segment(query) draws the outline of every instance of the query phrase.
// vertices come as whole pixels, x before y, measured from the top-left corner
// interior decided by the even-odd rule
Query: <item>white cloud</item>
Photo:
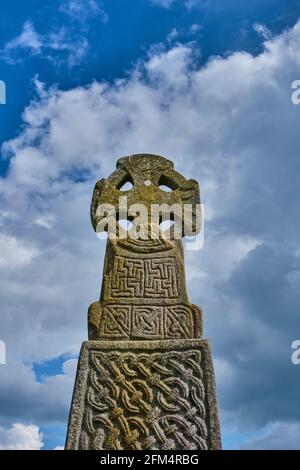
[[[39,254],[39,250],[35,247],[29,246],[22,241],[12,236],[6,236],[0,233],[0,267],[4,266],[7,268],[19,268],[27,265]]]
[[[24,23],[20,34],[6,43],[0,53],[0,58],[8,63],[13,64],[22,62],[31,57],[38,57],[49,61],[55,65],[60,66],[66,63],[70,69],[84,61],[89,51],[88,30],[89,30],[88,23],[91,18],[99,18],[103,22],[107,21],[108,17],[100,3],[95,0],[69,0],[65,1],[61,1],[60,10],[65,16],[65,20],[63,24],[57,23],[57,19],[48,18],[50,26],[48,32],[44,34],[38,33],[32,21],[29,20]]]
[[[72,19],[82,23],[86,22],[91,16],[98,17],[104,22],[108,21],[108,15],[104,10],[102,4],[99,0],[66,0],[61,2],[60,11],[61,11],[71,17]]]
[[[204,239],[206,253],[201,263],[193,263],[193,259],[196,253],[189,251],[186,252],[186,258],[187,262],[190,267],[187,273],[187,280],[197,277],[209,279],[212,275],[219,280],[228,278],[241,261],[255,248],[260,245],[260,241],[252,238],[240,237],[231,234],[220,237],[218,233],[214,233],[211,232],[205,241]],[[220,258],[223,261],[220,263]]]
[[[57,29],[52,29],[48,34],[42,35],[37,33],[32,22],[28,21],[23,24],[23,29],[20,35],[6,43],[4,47],[0,52],[0,58],[5,61],[11,64],[22,62],[28,58],[35,56],[48,60],[57,65],[66,62],[70,68],[82,62],[88,50],[89,45],[87,39],[82,36],[75,35],[64,27]]]
[[[151,0],[153,4],[161,6],[165,8],[170,8],[170,6],[177,0]]]
[[[64,55],[61,56],[60,53],[65,54],[69,68],[71,68],[78,64],[80,64],[85,57],[88,51],[89,45],[88,40],[84,37],[75,37],[67,31],[67,30],[64,26],[58,30],[50,32],[46,38],[45,36],[44,49],[44,57],[56,64],[61,64],[64,60]]]
[[[257,23],[256,22],[253,26],[254,30],[259,34],[266,40],[270,40],[272,37],[272,33],[265,25]]]
[[[5,421],[30,420],[40,425],[50,423],[55,423],[63,421],[66,423],[71,401],[77,363],[77,359],[70,359],[64,362],[62,373],[55,375],[42,377],[37,381],[34,373],[30,366],[26,366],[19,361],[13,359],[13,350],[9,350],[9,355],[6,366],[1,367],[1,384],[0,391],[1,413],[1,419]]]
[[[49,215],[39,216],[35,221],[35,223],[39,226],[43,227],[50,230],[55,222],[55,220],[53,216]]]
[[[3,211],[0,212],[0,226],[6,223],[11,220],[15,220],[16,216],[16,214],[12,212],[3,210]]]
[[[243,445],[243,449],[260,450],[300,450],[299,433],[300,435],[300,423],[298,422],[287,423],[279,422],[272,425],[271,429],[270,429],[261,436],[253,439],[249,441]]]
[[[114,170],[115,161],[121,155],[143,152],[161,154],[174,160],[177,170],[200,181],[203,201],[209,209],[204,249],[187,257],[187,270],[190,274],[189,288],[191,300],[204,308],[205,333],[211,340],[220,376],[219,398],[228,418],[245,426],[263,426],[275,420],[282,421],[299,412],[292,394],[298,379],[288,368],[290,335],[297,330],[298,316],[295,309],[296,289],[290,281],[298,267],[294,254],[298,246],[299,141],[297,123],[300,108],[290,103],[290,84],[299,74],[300,25],[265,43],[263,52],[257,56],[241,52],[211,59],[203,68],[197,68],[197,51],[192,45],[177,45],[169,50],[153,47],[145,63],[140,62],[128,78],[109,83],[97,83],[67,91],[51,88],[47,90],[37,81],[38,96],[23,113],[24,127],[18,136],[5,144],[3,150],[10,159],[8,174],[0,180],[2,212],[14,214],[13,218],[3,217],[1,223],[6,235],[39,248],[40,254],[23,269],[5,275],[1,293],[2,303],[1,332],[16,362],[9,362],[5,369],[14,378],[17,365],[24,361],[40,360],[79,350],[80,343],[86,336],[86,315],[88,304],[99,297],[103,248],[92,232],[89,220],[89,206],[94,182]],[[23,394],[18,413],[30,413],[40,386],[30,385],[28,395]],[[46,385],[64,396],[65,391],[51,379]],[[3,391],[2,404],[9,402],[11,386]],[[292,405],[287,409],[281,398],[290,395]],[[224,373],[229,370],[232,382],[225,381]],[[268,373],[271,367],[273,372],[271,384]],[[53,228],[44,230],[50,221]],[[24,396],[30,405],[24,407]]]
[[[161,84],[162,86],[169,85],[167,86],[181,89],[185,86],[189,86],[189,80],[190,76],[187,72],[193,63],[193,51],[190,46],[179,45],[167,51],[161,48],[153,48],[149,60],[145,65],[146,71],[152,83]]]
[[[161,7],[169,9],[171,7],[176,3],[183,3],[186,8],[191,9],[197,7],[207,7],[212,0],[151,0],[151,2],[155,5],[161,6]]]
[[[20,423],[14,423],[11,428],[6,430],[0,427],[0,450],[40,450],[43,446],[43,436],[39,431],[39,427],[34,425],[28,425]]]
[[[190,30],[191,33],[195,34],[199,33],[199,30],[200,32],[202,28],[201,24],[195,23],[191,25]]]
[[[30,21],[26,21],[23,26],[21,34],[6,44],[5,50],[8,55],[12,50],[19,49],[29,49],[33,55],[40,53],[43,45],[43,41],[41,36],[37,33],[32,22]]]

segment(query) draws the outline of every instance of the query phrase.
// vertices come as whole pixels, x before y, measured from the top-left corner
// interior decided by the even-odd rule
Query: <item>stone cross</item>
[[[116,170],[111,176],[96,183],[91,204],[91,219],[95,231],[108,230],[108,236],[100,300],[90,306],[88,314],[89,341],[83,343],[80,355],[69,420],[66,449],[146,450],[189,449],[194,450],[221,449],[221,441],[216,401],[214,371],[208,342],[202,338],[202,312],[196,305],[189,303],[186,286],[182,238],[200,230],[200,224],[196,220],[199,213],[200,197],[198,183],[194,180],[188,180],[174,170],[172,162],[159,156],[142,154],[118,159]],[[140,226],[140,237],[123,237],[119,221],[124,210],[124,195],[127,208],[139,209],[142,204],[147,214]],[[188,211],[179,232],[173,228],[168,231],[169,238],[160,226],[163,219],[173,213],[164,214],[171,207]],[[113,207],[116,230],[111,237],[107,214]],[[153,220],[153,207],[159,207],[157,218]],[[126,183],[131,183],[132,188],[126,191],[121,190]],[[134,215],[127,212],[126,217],[130,220]],[[167,186],[170,191],[164,191],[161,186]]]

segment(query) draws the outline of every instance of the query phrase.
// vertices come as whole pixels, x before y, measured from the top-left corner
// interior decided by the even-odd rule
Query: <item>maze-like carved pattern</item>
[[[113,268],[108,277],[109,281],[107,286],[110,298],[130,298],[175,299],[179,296],[176,271],[175,258],[171,257],[142,259],[131,258],[119,256],[115,256]]]
[[[129,338],[136,339],[170,339],[193,338],[193,318],[192,309],[184,305],[162,306],[151,306],[107,305],[103,308],[103,313],[100,324],[100,338],[109,339],[125,339]]]
[[[205,389],[201,364],[201,352],[198,348],[181,351],[158,351],[154,352],[122,351],[91,351],[88,381],[85,399],[85,411],[79,443],[79,449],[110,450],[139,450],[148,449],[159,450],[178,449],[203,450],[208,448],[208,436],[206,420]]]

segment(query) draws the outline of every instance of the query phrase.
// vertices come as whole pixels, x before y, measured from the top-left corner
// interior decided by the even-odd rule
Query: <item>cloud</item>
[[[20,60],[17,56],[19,52],[23,50],[27,51],[29,56],[33,56],[40,55],[42,51],[43,45],[43,39],[36,31],[32,22],[27,20],[23,25],[22,32],[18,36],[11,40],[6,43],[4,48],[1,53],[0,57],[5,60],[9,63],[14,64]]]
[[[165,8],[170,8],[170,6],[177,0],[151,0],[153,4],[161,6]]]
[[[24,420],[32,410],[41,390],[50,390],[50,383],[39,387],[23,368],[24,383],[30,383],[28,394],[22,393],[17,412],[9,398],[21,364],[50,359],[62,354],[78,351],[82,340],[86,337],[86,313],[88,304],[99,297],[104,247],[94,235],[89,220],[89,205],[95,180],[110,174],[118,157],[138,152],[157,153],[173,159],[177,170],[200,181],[207,216],[204,249],[198,253],[187,253],[186,260],[191,300],[204,308],[205,335],[211,339],[217,370],[217,383],[224,427],[230,422],[240,429],[264,429],[274,423],[300,419],[298,401],[300,373],[291,362],[291,343],[298,331],[299,251],[299,141],[297,124],[300,108],[291,104],[291,84],[299,74],[300,23],[290,30],[265,42],[263,52],[256,56],[241,51],[225,57],[214,57],[202,68],[197,65],[198,50],[194,44],[178,44],[168,49],[152,47],[147,60],[139,62],[126,79],[92,84],[64,91],[54,87],[47,89],[37,80],[37,96],[23,113],[24,125],[18,136],[3,145],[3,154],[10,162],[7,175],[0,180],[0,199],[3,213],[14,215],[2,217],[1,227],[5,237],[13,237],[25,246],[37,247],[40,253],[27,264],[3,271],[1,333],[13,358],[0,372],[6,371],[6,382],[0,381],[1,401],[8,414],[21,413]],[[55,397],[62,395],[58,416],[65,416],[65,391],[55,386]],[[47,413],[36,413],[36,419],[50,419],[53,404]]]
[[[23,30],[22,30],[21,34],[7,44],[7,49],[8,51],[13,49],[22,48],[31,50],[32,53],[38,53],[41,51],[42,43],[40,35],[36,32],[33,25],[31,21],[26,21],[23,26]]]
[[[38,422],[40,426],[49,423],[53,423],[66,422],[70,406],[76,370],[77,360],[71,359],[64,362],[62,374],[42,377],[42,381],[37,381],[34,372],[30,366],[26,366],[19,361],[12,359],[12,352],[10,350],[6,365],[1,367],[0,410],[1,420],[6,423],[17,420]]]
[[[299,450],[300,448],[299,438],[300,428],[300,422],[288,423],[284,423],[280,422],[274,424],[269,431],[260,437],[252,440],[246,443],[242,449],[263,450]]]
[[[43,446],[43,437],[39,430],[38,426],[32,425],[27,425],[20,423],[14,423],[11,428],[6,430],[0,427],[0,450],[40,450]]]
[[[183,3],[183,4],[186,8],[191,9],[197,7],[207,7],[211,2],[211,0],[151,0],[151,2],[155,5],[157,5],[167,9],[171,8],[171,7],[177,3]]]
[[[0,59],[12,65],[23,62],[29,58],[36,57],[49,61],[56,66],[61,66],[66,64],[70,69],[82,63],[88,54],[89,48],[88,32],[90,27],[88,23],[92,19],[100,18],[100,22],[104,23],[108,21],[108,17],[100,3],[95,0],[89,0],[84,2],[81,0],[69,0],[61,2],[59,9],[65,18],[60,24],[57,18],[49,20],[51,26],[46,34],[42,34],[38,33],[32,21],[29,20],[24,23],[20,34],[6,43],[0,53]]]
[[[285,250],[272,249],[269,245],[263,244],[256,247],[237,265],[226,282],[220,284],[220,289],[223,294],[223,306],[232,312],[227,316],[231,333],[231,347],[225,344],[216,343],[218,337],[214,340],[216,351],[220,347],[226,349],[227,362],[233,366],[232,376],[226,375],[223,379],[223,397],[226,401],[226,407],[229,412],[230,420],[240,424],[245,423],[252,428],[262,427],[273,421],[274,417],[278,420],[300,419],[297,403],[297,395],[299,388],[299,372],[291,362],[291,342],[296,326],[298,311],[297,301],[299,282],[299,260]],[[239,382],[239,385],[231,389],[231,384]],[[218,335],[216,330],[212,336]]]
[[[55,64],[60,66],[66,59],[69,69],[81,63],[86,56],[89,48],[89,44],[87,38],[76,35],[76,37],[64,27],[63,27],[58,30],[50,32],[47,38],[45,38],[44,51],[45,52],[44,57]]]
[[[7,236],[0,234],[0,267],[4,266],[8,268],[12,267],[13,268],[25,266],[29,264],[39,253],[39,251],[37,248],[30,246],[26,246],[21,240],[17,240],[16,238],[11,236]]]
[[[272,39],[272,33],[265,25],[257,23],[256,22],[253,26],[254,30],[259,34],[266,40],[268,40]]]
[[[28,21],[23,24],[23,30],[19,36],[6,43],[2,51],[0,51],[0,58],[10,64],[14,64],[22,62],[31,57],[38,57],[48,60],[57,65],[66,62],[70,68],[82,62],[88,50],[88,42],[86,38],[74,34],[64,27],[57,29],[52,29],[47,35],[41,35],[37,33],[32,23]]]
[[[91,16],[98,17],[104,22],[108,21],[108,16],[103,7],[102,3],[98,0],[66,0],[61,3],[60,10],[61,11],[69,16],[73,20],[81,23],[85,23]]]

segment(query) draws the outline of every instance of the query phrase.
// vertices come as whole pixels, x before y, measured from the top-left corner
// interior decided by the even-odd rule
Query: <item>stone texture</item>
[[[83,344],[80,356],[76,385],[70,417],[67,449],[129,449],[136,450],[151,449],[156,450],[181,449],[219,449],[221,445],[215,397],[214,375],[210,351],[207,341],[199,339],[183,340],[139,341],[123,341],[119,343],[112,341],[90,341]]]
[[[89,341],[84,344],[81,351],[68,427],[66,449],[221,449],[212,359],[207,341],[202,339],[202,310],[189,302],[186,287],[182,239],[166,239],[161,231],[159,236],[136,240],[108,237],[100,299],[90,306],[88,314]],[[190,204],[189,216],[195,231],[196,206],[201,202],[197,181],[186,179],[174,170],[172,162],[156,155],[135,155],[118,159],[116,171],[106,180],[102,179],[96,183],[91,204],[91,219],[95,231],[102,220],[97,211],[100,204],[110,204],[114,206],[118,215],[121,210],[119,206],[120,196],[127,195],[127,205],[143,203],[151,215],[151,204],[177,204],[182,207],[186,204]],[[153,231],[153,221],[149,219],[144,229],[147,234]],[[133,186],[129,191],[120,191],[125,182],[131,182]],[[169,185],[170,192],[163,191],[159,185]],[[190,234],[185,226],[181,237]]]

